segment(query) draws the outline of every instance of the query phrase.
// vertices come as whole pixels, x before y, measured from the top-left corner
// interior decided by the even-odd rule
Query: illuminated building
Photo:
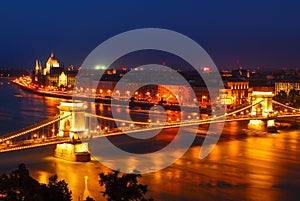
[[[72,68],[68,68],[68,70],[65,70],[60,64],[56,58],[55,60],[54,53],[52,52],[46,63],[44,67],[40,64],[42,63],[37,60],[36,61],[36,65],[32,77],[33,82],[36,84],[48,86],[65,87],[71,87],[74,85],[76,76],[78,71],[77,71]]]
[[[159,85],[158,84],[156,93],[157,99],[159,99],[161,101],[165,101],[169,103],[176,103],[178,102],[182,104],[183,105],[195,105],[195,104],[197,100],[193,100],[191,97],[192,90],[189,86],[181,85],[174,85],[168,84],[170,85]]]
[[[220,103],[225,105],[229,105],[236,106],[247,102],[248,101],[249,85],[249,81],[242,80],[238,79],[229,79],[226,81],[224,81],[224,89],[222,89],[219,91],[220,95]]]
[[[277,95],[280,91],[284,91],[288,94],[292,89],[296,90],[300,90],[300,81],[278,81],[280,82],[275,82],[275,95]]]
[[[54,57],[54,53],[52,52],[49,58],[46,63],[46,67],[43,70],[43,74],[45,75],[49,74],[51,69],[56,68],[60,68],[60,64],[59,63]]]

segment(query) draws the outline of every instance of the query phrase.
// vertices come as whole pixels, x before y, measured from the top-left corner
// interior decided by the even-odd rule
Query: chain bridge
[[[61,158],[78,161],[85,161],[89,160],[88,146],[87,142],[82,142],[82,138],[94,138],[111,136],[116,135],[122,135],[126,129],[126,133],[137,133],[145,131],[186,126],[217,123],[235,121],[249,121],[248,128],[254,130],[267,130],[275,127],[275,119],[280,118],[293,118],[300,117],[300,110],[272,100],[273,96],[272,92],[257,92],[253,91],[252,100],[250,104],[244,106],[220,115],[209,116],[202,120],[198,116],[194,117],[189,116],[187,119],[168,119],[164,122],[151,122],[150,120],[146,122],[121,119],[94,114],[86,112],[87,108],[83,102],[61,102],[58,107],[60,114],[49,119],[35,124],[17,131],[4,135],[0,137],[0,153],[8,152],[27,149],[45,146],[56,145],[54,156]],[[103,120],[111,123],[104,127],[90,124],[92,118]],[[116,121],[119,125],[117,128]]]

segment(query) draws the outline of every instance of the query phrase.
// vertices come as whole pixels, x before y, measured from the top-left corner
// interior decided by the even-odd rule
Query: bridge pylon
[[[272,92],[265,92],[257,91],[253,91],[252,96],[252,102],[256,101],[260,101],[260,103],[256,105],[253,105],[251,109],[251,116],[253,116],[260,115],[264,117],[268,117],[270,113],[273,113],[273,109],[272,102],[273,96],[274,96]]]
[[[86,129],[85,126],[85,110],[87,109],[86,105],[82,102],[78,101],[79,102],[68,101],[70,102],[61,102],[58,107],[60,111],[60,116],[61,120],[60,121],[59,128],[58,137],[70,137],[70,143],[57,144],[54,152],[54,156],[60,158],[67,160],[83,162],[90,161],[90,154],[88,148],[88,142],[82,143],[78,136],[83,136]]]
[[[265,117],[265,119],[250,120],[248,127],[250,129],[256,130],[273,131],[275,127],[275,120],[274,116],[273,109],[272,101],[274,94],[271,92],[253,91],[252,96],[252,102],[256,101],[260,103],[257,104],[252,106],[251,109],[251,116],[256,117],[254,116],[261,117]]]
[[[60,111],[60,116],[62,119],[60,122],[58,136],[61,137],[68,137],[68,136],[72,139],[78,139],[78,135],[82,136],[86,129],[85,126],[85,110],[87,109],[86,104],[85,106],[83,102],[75,102],[72,101],[68,102],[61,102],[58,108]]]

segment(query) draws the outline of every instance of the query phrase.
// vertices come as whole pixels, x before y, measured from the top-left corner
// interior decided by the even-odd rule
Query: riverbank
[[[154,106],[162,106],[165,110],[182,111],[190,112],[199,110],[201,114],[207,114],[211,113],[211,109],[204,109],[200,107],[194,106],[196,107],[174,104],[157,104],[152,102],[140,101],[125,101],[114,99],[107,97],[102,97],[98,96],[96,97],[90,96],[94,94],[86,95],[75,95],[71,93],[68,91],[49,91],[36,89],[36,88],[29,85],[22,84],[21,82],[17,82],[16,80],[12,80],[11,83],[12,83],[18,87],[28,92],[36,94],[42,96],[59,98],[72,100],[78,100],[91,102],[109,104],[113,104],[111,103],[118,105],[129,106],[130,108],[137,107],[142,108],[140,109],[148,110]]]

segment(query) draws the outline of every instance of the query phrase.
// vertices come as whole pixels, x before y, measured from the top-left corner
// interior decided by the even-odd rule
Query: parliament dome
[[[49,68],[54,67],[59,67],[59,63],[58,60],[55,59],[54,54],[53,52],[52,52],[48,60],[47,61],[46,66],[47,68],[51,67]]]

